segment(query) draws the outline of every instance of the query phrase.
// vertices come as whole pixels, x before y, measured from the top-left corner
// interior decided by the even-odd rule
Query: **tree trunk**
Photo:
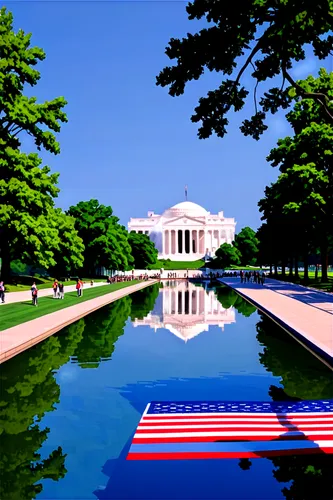
[[[298,278],[299,278],[298,265],[298,256],[296,256],[295,259],[295,277]]]
[[[3,280],[5,284],[5,285],[9,283],[10,283],[11,276],[10,263],[11,265],[10,248],[7,242],[3,241],[2,240],[1,259],[1,280]]]
[[[318,278],[318,265],[316,262],[315,267],[315,279],[317,282]]]
[[[290,259],[289,270],[289,277],[292,277],[293,273],[293,258],[291,255]]]
[[[308,260],[309,256],[308,255],[308,250],[306,247],[304,255],[304,282],[307,283],[308,283],[309,276],[308,271],[308,264],[309,266]]]
[[[321,247],[321,263],[322,269],[321,278],[321,282],[323,283],[328,281],[328,270],[327,272],[328,264],[328,256],[326,244]]]
[[[282,278],[285,278],[286,262],[285,258],[283,257],[281,265],[282,271]]]
[[[278,268],[276,261],[274,264],[274,276],[277,277],[278,275],[278,271],[277,266]]]
[[[270,276],[272,276],[273,270],[272,269],[273,267],[271,262],[270,265]]]

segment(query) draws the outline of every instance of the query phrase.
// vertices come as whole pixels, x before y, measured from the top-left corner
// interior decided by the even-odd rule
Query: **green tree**
[[[129,235],[129,243],[131,247],[131,251],[134,261],[134,265],[136,269],[146,269],[153,265],[157,263],[158,251],[153,243],[147,235],[138,233],[131,231]]]
[[[241,261],[242,265],[252,265],[256,264],[258,251],[259,240],[257,239],[255,231],[249,227],[245,227],[235,236],[235,240],[233,244],[239,251],[241,254]]]
[[[239,265],[241,261],[241,255],[238,249],[231,244],[223,243],[215,252],[215,259],[217,265],[222,269],[226,269],[232,265]]]
[[[66,456],[60,446],[42,459],[39,450],[47,439],[50,428],[41,429],[39,423],[47,412],[55,410],[55,404],[59,402],[60,390],[53,372],[67,362],[81,339],[84,327],[84,320],[80,320],[66,328],[56,336],[52,336],[39,345],[20,354],[20,362],[15,358],[6,362],[2,368],[0,376],[0,405],[1,409],[0,418],[1,438],[0,475],[0,497],[7,500],[16,500],[20,499],[33,500],[42,491],[43,487],[40,481],[48,478],[57,481],[66,475],[65,460]]]
[[[320,249],[322,264],[322,280],[327,282],[327,256],[333,245],[332,227],[333,223],[333,124],[328,123],[320,105],[312,100],[305,99],[296,102],[291,112],[287,114],[287,119],[294,131],[294,136],[280,139],[276,148],[271,151],[267,159],[274,167],[279,166],[281,174],[276,182],[270,187],[266,188],[264,199],[259,202],[260,209],[263,213],[263,220],[267,220],[269,225],[274,224],[279,214],[285,224],[286,220],[293,229],[294,254],[302,255],[305,266],[305,278],[307,278],[308,258],[309,253]],[[324,70],[320,70],[318,78],[309,77],[303,82],[303,86],[310,92],[321,92],[333,99],[333,72],[329,74]]]
[[[63,111],[66,101],[61,97],[39,104],[36,97],[27,97],[24,92],[28,86],[34,87],[40,78],[40,72],[34,67],[45,58],[45,52],[40,48],[30,46],[31,34],[26,34],[20,29],[16,34],[13,30],[13,15],[3,7],[0,11],[0,165],[1,170],[0,187],[0,248],[2,263],[2,275],[6,281],[10,276],[10,262],[20,257],[23,251],[23,261],[32,261],[46,267],[55,264],[52,252],[52,242],[57,241],[57,232],[49,227],[49,213],[53,206],[53,198],[57,196],[59,190],[56,186],[59,174],[50,174],[49,167],[40,168],[41,162],[37,154],[25,154],[19,150],[21,146],[21,137],[27,135],[31,137],[38,150],[44,149],[56,155],[61,151],[54,133],[59,133],[61,123],[67,122],[67,117]]]
[[[186,83],[200,78],[206,69],[220,73],[224,76],[221,85],[217,89],[209,91],[207,96],[200,99],[191,120],[196,123],[201,122],[198,134],[200,139],[208,138],[214,131],[218,137],[223,137],[227,131],[228,121],[227,116],[230,111],[238,112],[243,109],[249,90],[240,81],[250,67],[254,91],[254,113],[252,117],[243,121],[241,128],[244,135],[250,135],[258,140],[260,136],[267,127],[265,121],[267,112],[275,113],[280,109],[287,109],[291,102],[290,87],[285,88],[286,81],[300,98],[306,97],[318,101],[329,121],[333,123],[333,111],[332,102],[326,93],[307,90],[300,82],[294,81],[290,71],[296,63],[306,58],[305,46],[310,45],[318,59],[323,59],[329,56],[332,50],[333,38],[332,34],[333,4],[332,0],[320,0],[316,2],[309,0],[255,0],[249,1],[237,0],[233,2],[196,0],[186,6],[189,20],[206,18],[208,26],[193,34],[189,33],[183,40],[172,38],[165,52],[170,60],[177,60],[174,66],[164,68],[157,78],[157,85],[169,87],[169,95],[174,96],[183,95]],[[281,75],[281,84],[266,91],[257,104],[258,84]]]
[[[133,258],[131,254],[131,248],[128,239],[128,233],[124,227],[118,223],[119,219],[113,215],[112,207],[99,204],[98,200],[92,199],[89,201],[81,201],[75,206],[71,206],[66,214],[75,218],[75,227],[83,241],[85,247],[84,254],[84,267],[87,274],[93,275],[97,267],[104,267],[109,270],[126,270],[132,267],[133,262]]]
[[[58,230],[59,246],[54,252],[54,260],[56,261],[56,265],[53,270],[55,276],[66,275],[71,271],[77,270],[83,266],[84,260],[83,253],[84,255],[84,249],[83,240],[79,237],[78,232],[75,228],[75,219],[72,217],[66,214],[60,209],[55,209],[53,212],[52,222]]]

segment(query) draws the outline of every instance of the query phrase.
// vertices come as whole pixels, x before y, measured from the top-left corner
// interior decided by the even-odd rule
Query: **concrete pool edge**
[[[118,289],[106,294],[49,314],[44,315],[40,317],[13,327],[7,329],[0,332],[0,364],[1,364],[58,332],[62,329],[105,306],[115,301],[145,288],[159,282],[160,281],[155,279],[146,281]],[[24,324],[25,330],[21,329]]]
[[[219,283],[224,285],[233,290],[245,300],[250,303],[290,335],[312,354],[315,356],[329,368],[333,371],[333,357],[325,350],[315,343],[315,339],[310,339],[303,333],[297,330],[271,311],[258,302],[253,297],[249,297],[246,293],[241,292],[238,288],[233,286],[225,280],[218,279]]]

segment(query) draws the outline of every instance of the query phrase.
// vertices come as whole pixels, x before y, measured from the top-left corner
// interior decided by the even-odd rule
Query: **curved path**
[[[79,304],[48,314],[0,332],[0,364],[25,350],[40,342],[72,323],[106,305],[125,296],[158,282],[158,280],[150,280],[121,288],[96,298],[88,300]]]
[[[31,290],[26,290],[24,291],[14,292],[10,292],[6,293],[5,298],[5,304],[0,304],[3,305],[19,302],[30,301],[31,299]],[[53,290],[51,286],[50,288],[42,289],[38,291],[38,298],[40,298],[53,295]],[[63,287],[65,292],[71,292],[76,290],[76,285],[68,285]],[[94,282],[93,287],[108,285],[105,280],[105,282]],[[84,286],[83,291],[88,288],[91,288],[90,284],[88,281]]]
[[[252,283],[241,283],[239,278],[222,278],[218,280],[233,289],[267,315],[296,338],[301,343],[332,368],[333,366],[333,294],[328,293],[299,285],[271,279],[266,280],[264,286]]]

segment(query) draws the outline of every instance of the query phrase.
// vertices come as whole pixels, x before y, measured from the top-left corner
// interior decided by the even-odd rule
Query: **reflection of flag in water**
[[[148,404],[135,433],[127,459],[136,460],[187,459],[226,458],[248,458],[317,453],[333,453],[333,400],[328,401],[274,402],[273,403],[257,402],[248,403],[230,402],[153,402]]]

